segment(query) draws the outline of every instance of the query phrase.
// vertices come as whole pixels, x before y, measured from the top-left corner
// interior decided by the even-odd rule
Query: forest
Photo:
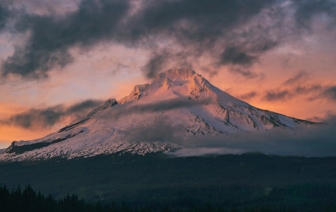
[[[187,212],[191,211],[200,212],[252,212],[293,212],[297,210],[287,209],[281,206],[273,207],[256,206],[254,207],[246,207],[243,209],[232,208],[234,209],[227,209],[224,207],[213,207],[210,203],[196,207],[181,207],[173,208],[168,205],[152,207],[144,206],[130,207],[125,204],[117,205],[113,203],[107,204],[102,204],[100,201],[94,204],[85,202],[83,199],[79,199],[77,195],[72,194],[72,195],[67,194],[65,197],[58,200],[55,200],[51,195],[45,196],[39,192],[34,191],[31,186],[27,185],[22,191],[19,185],[15,190],[9,191],[6,186],[0,187],[0,211],[3,212],[127,212],[136,211],[140,212],[151,211],[165,212],[176,211]],[[335,206],[334,208],[328,208],[335,210]]]
[[[336,158],[332,157],[321,158],[289,157],[252,153],[239,155],[210,155],[202,157],[184,157],[178,158],[163,154],[151,154],[144,156],[125,154],[118,154],[68,160],[60,158],[46,161],[31,161],[4,163],[0,163],[0,183],[1,187],[0,204],[0,211],[29,211],[28,208],[34,208],[30,211],[229,211],[336,211]],[[24,189],[17,186],[21,185]],[[74,207],[69,209],[65,207]]]

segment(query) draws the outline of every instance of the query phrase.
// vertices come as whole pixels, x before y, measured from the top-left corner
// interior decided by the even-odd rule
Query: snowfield
[[[57,157],[64,157],[70,159],[78,157],[89,157],[102,154],[122,153],[126,152],[143,155],[158,152],[169,152],[183,148],[183,143],[201,137],[229,136],[234,133],[251,133],[255,131],[263,131],[275,128],[281,128],[285,130],[297,130],[313,123],[297,119],[266,110],[259,109],[224,92],[213,85],[200,75],[189,69],[171,69],[160,74],[150,84],[136,85],[129,95],[119,100],[110,99],[104,104],[94,110],[81,120],[76,120],[58,131],[40,139],[19,142],[15,141],[7,149],[0,153],[0,161],[42,160]]]

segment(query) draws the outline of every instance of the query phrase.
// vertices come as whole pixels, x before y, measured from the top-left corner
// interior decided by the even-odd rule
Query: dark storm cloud
[[[142,2],[140,7],[130,16],[131,1],[112,0],[114,1],[102,0],[93,1],[89,0],[84,0],[80,2],[77,10],[60,16],[26,14],[18,15],[16,19],[16,33],[22,33],[29,32],[29,38],[23,46],[16,46],[14,54],[6,59],[2,66],[2,76],[13,74],[28,78],[42,78],[48,76],[48,72],[54,68],[62,68],[74,61],[68,50],[73,47],[82,47],[86,48],[101,42],[109,41],[136,48],[143,48],[151,51],[155,47],[154,55],[145,66],[144,71],[149,78],[155,75],[154,68],[160,68],[165,64],[163,56],[157,53],[157,44],[166,39],[179,46],[180,50],[173,51],[173,57],[181,56],[182,49],[189,52],[189,57],[194,58],[206,52],[211,52],[222,61],[222,64],[252,64],[258,56],[252,55],[247,51],[266,51],[268,45],[260,44],[248,50],[239,49],[238,43],[234,41],[235,47],[227,48],[221,55],[214,50],[218,43],[223,43],[226,34],[246,22],[252,17],[258,14],[264,8],[277,1],[270,0],[224,1],[214,0],[210,1],[206,0],[194,1],[190,0],[162,1],[147,0]],[[158,49],[169,51],[168,46]],[[179,63],[185,60],[180,59]]]
[[[157,75],[158,71],[163,69],[165,64],[167,63],[167,59],[168,60],[170,55],[166,52],[164,51],[160,53],[156,52],[153,53],[153,54],[142,69],[142,70],[145,74],[147,78],[153,78]]]
[[[109,114],[104,114],[99,118],[115,118],[117,119],[121,117],[121,116],[133,114],[142,114],[148,112],[158,112],[171,110],[180,108],[196,106],[197,105],[202,105],[211,103],[213,100],[209,98],[210,99],[200,99],[202,100],[194,99],[184,99],[176,98],[178,99],[173,99],[165,100],[153,103],[143,104],[134,105],[130,105],[127,107],[117,108],[119,107],[114,107],[114,109],[109,111]]]
[[[46,15],[58,15],[65,14],[74,10],[77,8],[77,4],[81,1],[79,0],[59,0],[51,1],[31,0],[1,0],[1,4],[9,6],[13,9],[22,10],[23,10],[27,13],[31,14]]]
[[[0,3],[0,33],[2,29],[3,31],[4,26],[5,27],[7,19],[8,19],[10,14],[8,10],[3,5],[2,7]]]
[[[317,157],[336,156],[336,144],[335,140],[336,134],[336,116],[331,116],[324,120],[324,123],[309,126],[305,129],[301,129],[294,131],[275,129],[267,131],[250,133],[239,133],[221,137],[202,139],[204,138],[194,139],[191,141],[184,142],[183,149],[177,151],[171,154],[178,156],[186,156],[210,154],[239,154],[249,152],[261,152],[265,154],[269,154],[298,156]]]
[[[253,64],[256,60],[256,57],[249,55],[246,53],[241,51],[237,48],[233,47],[229,47],[225,49],[221,56],[220,64],[226,65],[230,64],[235,65],[239,64],[240,65],[249,65]]]
[[[84,0],[79,5],[78,10],[65,16],[57,17],[59,16],[23,15],[17,20],[16,29],[21,32],[29,32],[30,36],[25,45],[16,47],[14,54],[6,59],[2,66],[2,75],[14,74],[29,78],[42,78],[47,76],[48,71],[57,67],[61,68],[74,61],[69,51],[70,48],[75,46],[84,47],[89,47],[100,42],[112,39],[115,29],[122,18],[125,18],[125,14],[128,10],[129,6],[127,1],[118,1],[100,0],[98,1]]]
[[[77,103],[66,108],[65,106],[61,105],[46,108],[38,109],[31,109],[27,111],[14,115],[12,115],[9,119],[1,121],[1,124],[18,126],[23,128],[30,129],[38,129],[49,128],[60,122],[63,119],[69,117],[73,119],[78,118],[84,117],[88,112],[103,102],[95,100],[87,100],[82,102]]]
[[[335,27],[336,21],[336,1],[334,0],[293,0],[294,4],[296,7],[296,12],[295,14],[296,22],[299,27],[303,27],[308,29],[310,28],[312,19],[317,15],[325,14],[334,19],[332,23]]]
[[[249,0],[245,1],[213,0],[201,0],[197,1],[189,0],[163,1],[147,0],[149,1],[144,1],[144,7],[135,17],[134,21],[128,29],[132,32],[126,34],[131,37],[128,39],[140,38],[147,38],[148,35],[158,34],[162,34],[166,36],[171,36],[178,39],[182,42],[191,43],[202,42],[200,43],[208,42],[210,43],[213,38],[217,39],[221,36],[224,30],[231,29],[242,23],[242,21],[247,21],[250,17],[259,13],[262,8],[276,1],[265,0],[267,1],[257,0],[253,1]]]
[[[15,44],[15,52],[2,63],[2,77],[12,74],[27,78],[35,79],[47,77],[50,70],[55,69],[61,69],[75,60],[68,50],[75,47],[87,51],[93,46],[103,42],[109,42],[132,48],[139,48],[147,51],[150,56],[147,63],[143,65],[142,70],[147,77],[151,78],[167,66],[191,68],[192,64],[198,63],[200,57],[208,57],[215,73],[219,66],[229,66],[248,67],[258,62],[261,55],[283,43],[286,39],[294,34],[300,36],[299,28],[291,26],[287,19],[289,6],[282,6],[285,1],[277,0],[196,0],[145,0],[141,1],[123,0],[83,0],[78,3],[78,9],[72,9],[61,15],[57,13],[36,13],[15,9],[15,1],[9,1],[13,4],[11,11],[13,21],[11,33],[29,36],[23,45]],[[297,10],[294,12],[296,20],[309,20],[316,14],[323,12],[334,18],[334,1],[322,0],[294,0],[290,6]],[[251,72],[237,72],[247,78],[251,78]],[[5,23],[1,17],[2,11],[0,7],[0,24]]]
[[[266,7],[267,7],[276,1],[222,1],[216,0],[210,1],[200,0],[202,1],[183,0],[178,1],[154,1],[146,7],[138,14],[135,22],[129,27],[132,33],[126,33],[140,39],[147,40],[147,38],[153,35],[157,35],[163,39],[170,40],[181,47],[182,50],[176,50],[170,51],[174,61],[174,66],[179,66],[186,67],[183,60],[176,61],[177,55],[183,55],[183,59],[189,59],[193,63],[197,63],[198,58],[206,54],[212,55],[214,65],[228,65],[232,64],[241,65],[250,65],[257,60],[258,56],[264,51],[271,46],[263,39],[259,39],[259,42],[251,42],[249,49],[245,49],[241,48],[244,44],[236,38],[236,36],[231,35],[234,29],[238,28]],[[218,51],[216,47],[230,45],[222,52]],[[244,33],[246,39],[248,33],[242,32],[240,38]],[[167,52],[167,46],[161,49]],[[184,50],[189,54],[183,54]],[[168,47],[168,51],[172,49]]]

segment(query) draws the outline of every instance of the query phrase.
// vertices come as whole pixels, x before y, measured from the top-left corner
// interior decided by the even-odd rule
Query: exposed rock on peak
[[[113,99],[109,99],[103,104],[105,105],[102,105],[96,108],[89,113],[88,113],[87,117],[90,117],[98,112],[106,109],[110,107],[112,107],[117,104],[119,103],[115,100],[117,99],[111,98]]]
[[[141,97],[146,95],[146,88],[150,85],[148,84],[144,84],[142,85],[138,85],[134,86],[134,87],[130,94],[127,96],[119,100],[120,105],[121,104],[124,104],[133,100],[139,100]]]

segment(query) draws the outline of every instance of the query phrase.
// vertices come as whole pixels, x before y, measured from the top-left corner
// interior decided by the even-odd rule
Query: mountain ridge
[[[128,152],[142,155],[155,152],[170,152],[182,148],[184,142],[200,137],[214,138],[219,135],[229,136],[234,133],[270,130],[274,128],[280,128],[286,130],[296,130],[314,123],[294,118],[270,111],[257,108],[222,91],[213,85],[202,76],[190,69],[171,69],[161,73],[150,83],[134,86],[130,94],[118,100],[114,99],[109,99],[102,105],[93,110],[83,119],[74,121],[56,132],[39,139],[28,141],[13,142],[4,152],[0,153],[0,161],[48,159],[54,157],[63,157],[67,158],[86,157],[102,154],[108,154]]]

